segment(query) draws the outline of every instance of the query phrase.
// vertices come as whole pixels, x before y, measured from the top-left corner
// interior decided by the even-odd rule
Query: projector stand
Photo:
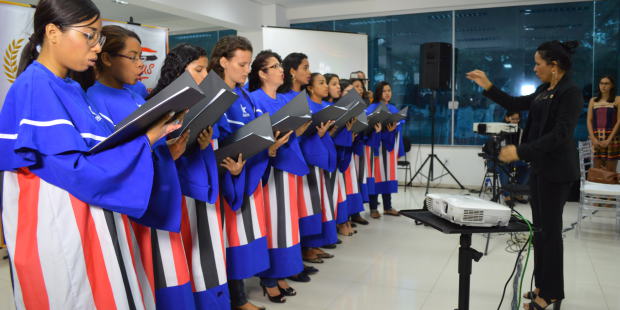
[[[461,189],[466,189],[439,158],[434,152],[435,128],[435,103],[437,95],[437,91],[433,89],[433,93],[432,100],[430,105],[431,125],[431,152],[409,181],[405,186],[411,186],[413,181],[419,174],[426,178],[426,188],[425,195],[429,193],[430,182],[440,178],[448,174],[451,176],[454,181],[458,184]],[[436,177],[434,175],[434,162],[435,160],[443,167],[446,173]],[[428,169],[428,173],[426,176],[421,173],[422,169],[426,166],[427,163],[429,163]]]

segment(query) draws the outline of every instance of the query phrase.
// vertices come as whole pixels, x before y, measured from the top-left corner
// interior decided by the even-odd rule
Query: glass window
[[[169,38],[169,45],[171,49],[178,45],[182,43],[187,43],[199,46],[205,49],[210,56],[212,49],[215,45],[219,38],[230,35],[236,35],[238,31],[229,29],[228,30],[224,30],[207,32],[187,34],[175,35],[171,35]]]

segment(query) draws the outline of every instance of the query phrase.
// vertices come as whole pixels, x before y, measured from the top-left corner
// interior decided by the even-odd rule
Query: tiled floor
[[[415,226],[413,221],[403,217],[384,217],[378,220],[371,220],[370,226],[357,226],[358,233],[353,237],[341,237],[343,244],[331,252],[337,256],[323,264],[314,265],[321,270],[307,284],[291,283],[298,290],[298,296],[288,298],[285,304],[272,304],[263,296],[256,279],[247,280],[247,286],[251,300],[270,309],[314,310],[319,309],[349,309],[353,310],[374,309],[419,309],[432,310],[456,308],[458,287],[458,236],[442,234],[431,228]],[[620,309],[620,241],[614,219],[601,217],[586,220],[584,227],[585,232],[580,239],[575,239],[574,230],[565,234],[565,283],[566,297],[561,309]],[[516,255],[506,252],[507,235],[492,236],[488,255],[473,265],[471,285],[471,309],[496,309],[503,286],[512,269]],[[0,309],[13,309],[10,287],[10,280],[7,262],[3,260],[0,264]],[[419,208],[423,197],[423,189],[409,189],[406,193],[402,191],[393,198],[395,206],[399,209]],[[564,218],[565,228],[576,220],[577,203],[569,203],[565,209]],[[473,247],[482,251],[486,239],[474,235]],[[502,309],[509,309],[512,291],[510,286]],[[529,206],[517,205],[518,210],[529,216]],[[431,192],[462,192],[455,190],[435,189]]]

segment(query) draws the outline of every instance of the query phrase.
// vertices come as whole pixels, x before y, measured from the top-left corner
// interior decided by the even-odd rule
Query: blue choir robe
[[[373,185],[369,187],[369,194],[385,194],[396,193],[398,190],[398,186],[396,174],[397,168],[397,162],[398,158],[404,155],[402,132],[404,120],[398,123],[397,129],[390,133],[385,127],[376,139],[370,143],[372,149],[370,162],[372,166],[369,171],[373,178]],[[379,103],[373,103],[367,109],[367,113],[372,113],[379,105]],[[390,103],[387,106],[391,113],[397,113],[399,110]]]
[[[109,118],[92,105],[78,83],[68,78],[59,77],[35,60],[16,80],[7,94],[0,116],[0,169],[2,176],[2,221],[12,269],[16,278],[15,301],[27,308],[53,307],[66,309],[87,308],[124,309],[134,307],[142,308],[151,305],[140,294],[140,281],[136,276],[140,267],[133,261],[128,215],[137,222],[168,230],[176,230],[178,226],[157,216],[157,212],[169,212],[149,204],[161,194],[159,188],[172,180],[156,180],[158,174],[149,140],[143,135],[112,148],[93,154],[88,150],[114,131]],[[173,195],[176,189],[172,185],[167,195]]]
[[[264,205],[261,179],[268,165],[268,153],[264,151],[247,159],[244,169],[245,180],[243,197],[237,197],[236,203],[225,196],[224,203],[227,241],[226,258],[228,278],[238,280],[251,277],[269,268],[269,259],[267,247]],[[219,126],[220,138],[224,138],[237,130],[257,117],[256,106],[249,94],[242,86],[232,90],[240,96],[225,113],[226,126]]]
[[[309,170],[305,162],[297,137],[292,133],[289,137],[289,141],[278,149],[275,157],[269,159],[269,165],[263,177],[263,192],[265,212],[267,219],[267,240],[269,251],[270,268],[260,273],[259,276],[266,278],[279,279],[295,275],[303,271],[303,264],[301,254],[299,228],[298,184],[297,180],[307,174]],[[256,105],[257,114],[268,113],[272,115],[284,106],[287,102],[281,94],[276,94],[276,98],[271,98],[261,88],[249,94]]]
[[[149,93],[146,87],[141,81],[138,81],[134,84],[125,84],[124,87],[127,88],[131,90],[135,93],[139,95],[143,98],[146,98],[149,94]]]
[[[328,132],[322,138],[318,138],[318,134],[309,135],[309,138],[316,137],[302,142],[302,150],[306,150],[315,146],[321,145],[326,149],[324,153],[318,155],[321,159],[315,161],[323,165],[318,166],[319,179],[324,185],[321,197],[322,216],[321,221],[321,232],[318,234],[310,235],[302,237],[302,246],[307,247],[320,247],[326,245],[333,244],[337,241],[336,220],[337,215],[338,191],[336,179],[332,177],[332,172],[337,177],[336,171],[337,167],[336,146]],[[313,101],[308,97],[309,108],[312,113],[316,113],[330,104],[330,103],[323,101],[319,103]],[[310,162],[309,158],[313,159],[309,156],[305,159]],[[320,142],[319,144],[316,139],[317,137]]]

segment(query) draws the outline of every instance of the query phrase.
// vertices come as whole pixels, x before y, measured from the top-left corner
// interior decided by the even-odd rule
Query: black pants
[[[386,210],[392,209],[391,198],[391,194],[382,194],[383,209]],[[369,206],[371,210],[377,210],[378,208],[378,195],[376,194],[373,194],[369,195]]]
[[[245,291],[244,280],[228,280],[228,285],[230,294],[231,304],[232,307],[235,308],[245,305],[248,301],[247,296]]]
[[[542,231],[534,233],[534,272],[536,287],[540,288],[541,292],[541,297],[547,299],[561,299],[565,298],[564,291],[563,262],[563,245],[562,232],[563,226],[562,219],[563,209],[571,188],[572,182],[552,182],[533,172],[530,178],[530,200],[532,211],[533,221],[533,225]]]

